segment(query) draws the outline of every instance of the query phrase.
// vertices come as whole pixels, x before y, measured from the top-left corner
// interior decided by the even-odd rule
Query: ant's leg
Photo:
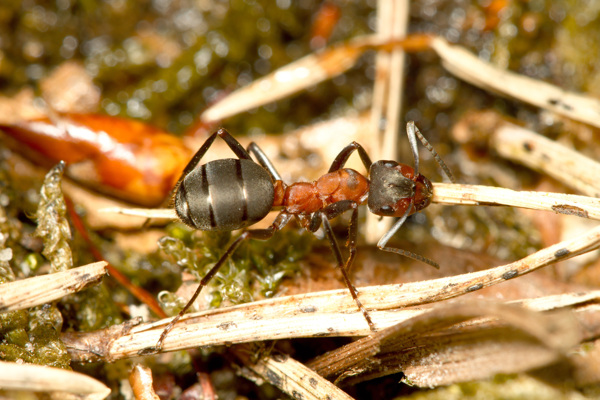
[[[417,149],[417,144],[415,136],[416,135],[424,146],[432,155],[438,164],[442,169],[448,178],[452,183],[456,183],[454,176],[438,154],[428,141],[421,133],[414,123],[414,121],[409,121],[407,124],[407,134],[415,162],[415,175],[418,175],[418,169],[419,159]]]
[[[247,151],[255,156],[259,163],[261,165],[270,173],[272,177],[275,181],[282,180],[281,176],[277,171],[268,157],[263,151],[255,142],[251,142],[248,146]]]
[[[343,149],[340,152],[336,157],[332,163],[330,168],[328,172],[333,172],[342,168],[345,164],[352,153],[357,150],[362,161],[368,172],[372,163],[370,158],[363,147],[357,142],[353,141]]]
[[[224,129],[220,128],[217,132],[213,133],[204,143],[191,159],[184,169],[178,181],[175,186],[175,190],[179,186],[181,182],[198,164],[213,143],[217,136],[221,137],[235,154],[241,159],[247,159],[251,160],[250,156],[240,143]]]
[[[210,281],[216,274],[221,267],[231,256],[244,240],[249,239],[267,240],[273,236],[275,232],[281,230],[289,221],[292,215],[282,211],[276,218],[272,225],[266,229],[248,230],[244,232],[230,244],[226,251],[217,262],[201,280],[194,294],[177,316],[175,316],[163,331],[156,345],[152,347],[144,349],[140,352],[140,355],[154,354],[160,352],[164,341],[168,334],[180,319],[194,303],[201,291]]]
[[[170,193],[162,204],[163,207],[168,205],[172,206],[174,195],[184,178],[196,167],[214,142],[217,136],[221,137],[235,154],[241,159],[247,159],[252,160],[249,154],[237,140],[223,128],[220,128],[217,132],[213,133],[203,144],[188,163]],[[142,227],[142,229],[146,228],[152,219],[148,217]]]
[[[228,131],[221,127],[216,133],[225,141],[230,148],[236,155],[238,158],[251,160],[250,154],[246,151],[243,147]]]
[[[389,241],[392,236],[396,233],[406,220],[410,213],[413,207],[412,208],[412,203],[405,213],[379,241],[376,246],[381,250],[394,253],[408,257],[413,259],[428,264],[438,269],[441,267],[436,262],[418,254],[416,254],[406,250],[390,247],[386,247],[387,242]]]
[[[344,265],[344,270],[349,271],[354,261],[356,254],[356,245],[358,233],[358,208],[359,204],[350,200],[344,200],[329,205],[320,211],[325,214],[325,215],[328,220],[334,219],[336,217],[349,210],[353,210],[348,228],[348,237],[346,245],[349,251],[349,255]],[[321,221],[319,217],[311,219],[311,227],[313,232],[316,231],[321,224]]]
[[[376,330],[375,326],[366,310],[358,298],[358,292],[351,282],[349,278],[343,262],[341,252],[328,219],[325,213],[319,211],[315,213],[318,218],[320,215],[321,222],[337,262],[337,266],[341,272],[345,283],[349,290],[351,295],[355,302],[358,308],[362,313],[369,326],[372,331]]]

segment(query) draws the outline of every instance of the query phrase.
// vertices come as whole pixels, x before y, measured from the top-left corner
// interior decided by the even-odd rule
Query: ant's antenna
[[[416,144],[415,134],[421,142],[430,152],[440,167],[441,167],[445,174],[452,183],[457,183],[453,175],[450,170],[435,150],[427,140],[421,133],[414,123],[414,121],[409,121],[407,124],[407,133],[415,161],[415,165],[414,169],[416,174],[418,174],[418,164],[419,158],[416,149],[417,145]]]

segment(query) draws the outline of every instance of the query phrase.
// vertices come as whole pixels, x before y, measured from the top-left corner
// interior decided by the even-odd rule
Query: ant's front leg
[[[357,142],[353,141],[343,149],[340,152],[336,157],[332,163],[330,168],[328,172],[333,172],[337,170],[342,169],[345,164],[351,155],[355,150],[358,151],[360,157],[367,171],[370,169],[372,162],[365,149]]]
[[[390,230],[384,234],[377,244],[377,246],[380,250],[397,254],[425,263],[432,266],[437,269],[441,269],[440,268],[439,264],[434,261],[430,259],[415,253],[402,249],[391,247],[386,247],[387,243],[395,233],[396,233],[406,220],[409,215],[412,208],[412,202],[407,209],[405,213],[401,218],[397,220]]]

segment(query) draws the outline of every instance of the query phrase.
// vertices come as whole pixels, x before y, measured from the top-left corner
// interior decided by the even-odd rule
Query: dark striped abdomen
[[[177,190],[175,197],[175,210],[182,221],[194,228],[201,230],[212,230],[229,231],[243,228],[253,224],[265,217],[272,208],[274,197],[274,190],[271,178],[267,171],[258,164],[250,160],[242,159],[222,159],[209,162],[196,168],[185,177]]]

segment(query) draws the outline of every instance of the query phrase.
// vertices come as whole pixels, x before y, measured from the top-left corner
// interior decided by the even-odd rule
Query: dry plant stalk
[[[382,45],[389,43],[389,39],[383,39],[375,35],[367,35],[352,39],[346,42],[328,47],[320,51],[312,53],[286,65],[259,79],[233,92],[204,111],[200,118],[205,123],[215,122],[232,116],[290,96],[326,80],[338,76],[354,66],[361,55],[367,50],[380,48],[389,51],[394,49]],[[411,35],[403,39],[394,41],[396,47],[400,47],[407,51],[424,50],[429,42],[431,36],[421,35]]]
[[[375,62],[375,78],[371,111],[371,123],[370,130],[372,139],[371,154],[376,160],[385,159],[394,160],[398,159],[398,142],[401,135],[399,127],[402,104],[402,95],[404,87],[404,68],[406,56],[399,46],[391,51],[378,51]],[[408,26],[409,0],[395,1],[379,0],[377,8],[377,34],[381,41],[398,40],[406,36]],[[366,217],[366,222],[364,228],[364,235],[367,243],[374,244],[391,228],[392,220],[388,218],[381,218],[369,213]],[[386,125],[381,125],[384,120]]]
[[[455,76],[480,88],[508,96],[581,122],[600,127],[600,101],[590,96],[567,91],[551,84],[498,68],[482,60],[461,46],[452,45],[442,38],[429,35],[410,35],[400,40],[384,40],[375,34],[353,38],[347,42],[328,47],[319,52],[307,55],[236,91],[206,110],[200,118],[205,122],[217,121],[286,97],[343,73],[352,67],[364,52],[371,49],[391,51],[398,47],[408,51],[434,50],[441,59],[444,67]]]
[[[165,339],[163,351],[171,351],[202,346],[302,337],[333,336],[368,336],[371,332],[346,289],[340,289],[271,299],[215,310],[185,315]],[[600,226],[584,234],[541,250],[515,262],[486,270],[454,276],[417,282],[366,287],[360,288],[359,295],[362,303],[368,310],[377,328],[383,329],[416,314],[416,310],[404,310],[405,307],[427,304],[456,297],[515,278],[560,260],[564,260],[598,248],[600,244]],[[67,336],[63,337],[74,360],[112,360],[135,356],[141,351],[154,345],[170,318],[152,323],[144,324],[119,331],[115,328],[110,336],[103,331]],[[595,300],[599,292],[592,292],[584,296],[575,297],[580,300],[592,295]]]
[[[434,183],[434,189],[432,201],[434,203],[449,205],[472,205],[509,206],[544,211],[551,211],[557,213],[596,220],[600,219],[600,200],[593,197],[556,193],[532,191],[516,191],[509,189],[477,185],[450,184],[444,183]]]
[[[310,368],[288,356],[283,354],[262,354],[258,346],[248,344],[233,347],[233,352],[245,366],[240,371],[245,377],[259,384],[264,380],[272,384],[293,398],[312,400],[326,399],[337,400],[351,400],[351,397],[335,385]]]
[[[545,192],[527,191],[516,191],[508,189],[487,186],[440,183],[433,183],[434,188],[432,202],[447,205],[479,205],[510,206],[545,211],[550,211],[563,214],[577,216],[596,220],[600,219],[600,201],[596,198],[583,196]],[[178,219],[174,209],[133,209],[114,207],[102,209],[102,213],[113,213],[150,218]]]
[[[306,365],[323,376],[350,384],[402,371],[412,383],[423,387],[482,379],[500,373],[515,373],[542,366],[564,355],[566,350],[580,342],[579,326],[569,311],[549,315],[531,311],[514,305],[499,304],[487,301],[468,301],[439,306],[403,322],[318,357]]]
[[[478,57],[461,46],[449,44],[446,40],[440,37],[434,37],[429,45],[435,51],[442,60],[442,65],[451,73],[459,78],[480,88],[502,94],[555,113],[593,126],[600,127],[600,101],[593,97],[564,90],[554,85],[499,68],[478,58]]]
[[[78,292],[92,285],[98,284],[106,273],[106,262],[102,261],[64,271],[46,275],[33,277],[0,285],[0,312],[4,312],[25,309],[57,300],[67,295]]]
[[[490,146],[502,156],[548,175],[583,194],[594,197],[600,197],[600,182],[598,178],[600,174],[600,163],[587,157],[576,151],[532,131],[504,121],[490,135]]]
[[[16,391],[39,392],[53,394],[54,398],[71,399],[101,400],[109,396],[111,390],[101,382],[86,375],[80,373],[62,369],[39,365],[10,363],[0,361],[0,388],[5,391]]]

